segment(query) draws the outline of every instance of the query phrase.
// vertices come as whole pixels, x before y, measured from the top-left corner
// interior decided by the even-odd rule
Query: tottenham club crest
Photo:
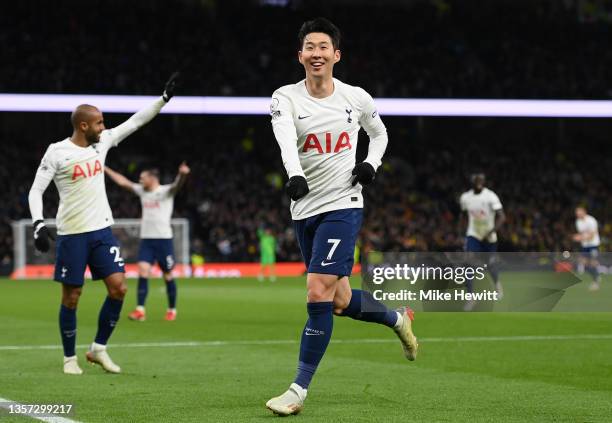
[[[351,108],[347,106],[345,109],[346,113],[348,114],[347,121],[348,123],[352,123],[352,119],[351,116],[352,110]]]

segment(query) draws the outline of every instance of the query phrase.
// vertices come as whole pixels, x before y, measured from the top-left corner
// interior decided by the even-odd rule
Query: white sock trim
[[[397,316],[397,320],[395,326],[394,324],[394,329],[399,329],[403,323],[403,320],[404,316],[400,313],[396,311]]]

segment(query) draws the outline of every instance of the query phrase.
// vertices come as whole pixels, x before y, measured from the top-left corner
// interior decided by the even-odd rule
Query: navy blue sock
[[[590,265],[586,267],[587,272],[591,275],[594,281],[598,281],[599,277],[599,270],[597,266]]]
[[[496,263],[490,263],[489,266],[489,273],[490,273],[494,283],[497,283],[499,278],[499,269]]]
[[[342,312],[339,316],[345,316],[357,320],[377,323],[392,327],[397,323],[397,312],[389,309],[382,303],[374,298],[370,292],[356,289],[352,289],[352,296],[348,306]]]
[[[172,279],[168,281],[166,281],[166,287],[168,299],[168,307],[172,309],[176,308],[176,302],[177,290],[175,281]]]
[[[65,357],[71,357],[76,355],[75,351],[76,337],[76,327],[77,323],[76,318],[76,309],[70,309],[62,304],[59,313],[59,322],[60,330]]]
[[[306,323],[301,339],[298,367],[295,382],[303,388],[307,389],[313,377],[317,367],[323,356],[331,338],[333,326],[333,302],[321,302],[317,303],[307,303],[307,309],[309,317]]]
[[[146,298],[148,293],[148,279],[143,277],[139,277],[138,281],[137,298],[137,302],[138,306],[140,306],[144,307]]]
[[[466,288],[468,293],[472,293],[473,291],[473,279],[468,277],[465,283]]]
[[[98,323],[98,330],[95,339],[96,344],[106,345],[106,344],[114,329],[119,318],[123,302],[122,300],[116,300],[107,296],[107,297],[100,311]]]

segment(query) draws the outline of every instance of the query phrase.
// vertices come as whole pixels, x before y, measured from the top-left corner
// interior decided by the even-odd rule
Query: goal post
[[[42,253],[35,249],[33,235],[33,225],[30,219],[21,219],[12,223],[14,246],[14,267],[12,277],[17,279],[34,278],[52,278],[55,259],[55,243],[51,242],[50,252]],[[128,277],[137,277],[137,261],[140,238],[140,219],[116,219],[112,227],[112,231],[120,246],[122,258],[126,264],[126,272]],[[173,231],[174,251],[176,263],[174,271],[179,276],[187,276],[191,275],[190,266],[189,233],[189,221],[184,218],[175,218],[170,221]],[[54,219],[46,219],[45,223],[55,234],[56,224]],[[161,273],[156,265],[153,274],[157,276]],[[90,277],[89,269],[85,276]]]

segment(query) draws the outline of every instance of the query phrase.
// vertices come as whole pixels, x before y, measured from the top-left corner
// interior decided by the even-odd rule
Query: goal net
[[[14,267],[13,278],[53,278],[55,255],[55,243],[52,241],[50,252],[42,253],[35,249],[33,235],[33,223],[29,220],[24,219],[13,222],[14,248]],[[140,226],[140,219],[116,219],[112,229],[114,235],[118,241],[121,251],[121,255],[126,264],[126,272],[128,277],[137,277],[137,260],[140,240],[139,236]],[[174,249],[176,264],[174,271],[180,276],[186,276],[190,275],[189,242],[189,223],[187,219],[181,218],[171,219],[174,238]],[[49,219],[44,222],[55,234],[56,227],[55,219]],[[156,265],[153,272],[157,276],[161,273]],[[88,269],[85,277],[90,277]]]

